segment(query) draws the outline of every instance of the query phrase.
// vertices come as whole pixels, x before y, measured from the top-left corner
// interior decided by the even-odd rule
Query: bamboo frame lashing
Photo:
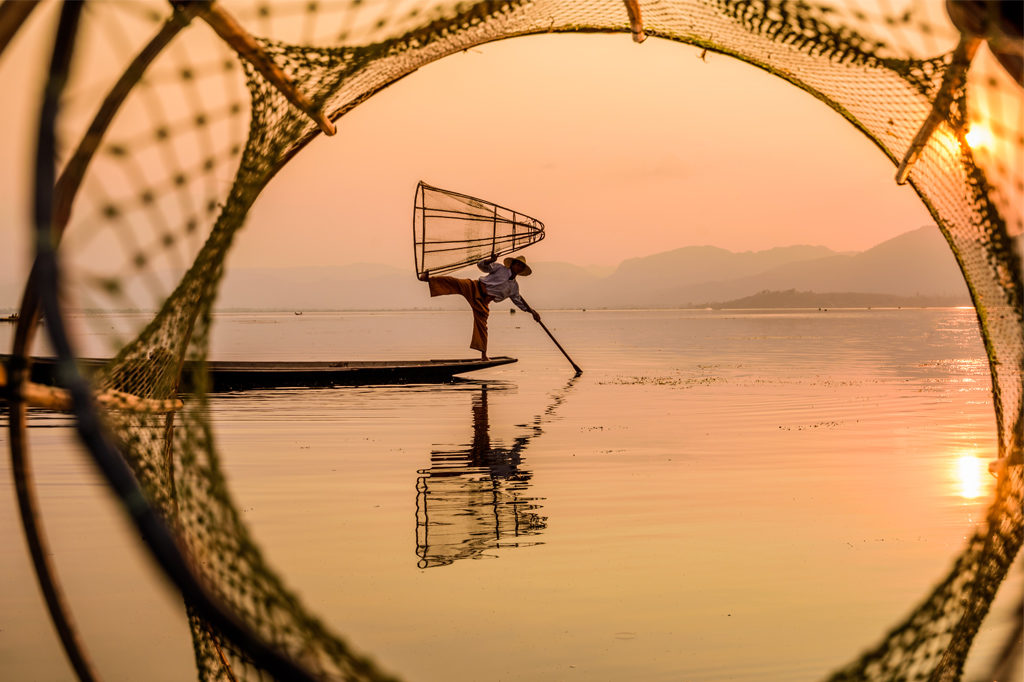
[[[227,11],[214,0],[205,0],[194,2],[186,2],[182,0],[170,0],[173,6],[203,19],[239,56],[247,61],[296,107],[313,120],[324,134],[330,136],[336,134],[336,126],[299,89],[292,79],[278,66],[251,34]]]
[[[624,0],[630,24],[631,31],[634,42],[638,43],[642,43],[647,37],[643,27],[641,11],[638,0]]]
[[[17,391],[19,397],[28,407],[36,407],[58,411],[72,411],[73,401],[70,392],[65,389],[32,382],[24,382],[18,390],[9,384],[5,365],[0,364],[0,388]],[[179,399],[156,400],[141,398],[135,395],[112,389],[108,389],[94,395],[96,402],[105,407],[143,413],[165,413],[175,411],[183,407],[183,402]]]
[[[180,399],[156,400],[140,398],[135,395],[111,389],[95,394],[95,401],[103,407],[139,413],[157,414],[171,412],[179,409],[184,405]],[[73,401],[70,392],[64,389],[26,381],[20,394],[29,407],[39,407],[56,411],[70,411],[73,407]]]
[[[136,395],[112,389],[107,389],[95,395],[95,400],[100,405],[112,409],[117,409],[140,413],[149,413],[156,414],[172,412],[182,408],[184,404],[182,400],[174,398],[161,400],[142,398]]]
[[[237,678],[234,674],[229,661],[223,650],[219,638],[208,622],[203,621],[202,626],[206,631],[217,653],[223,667],[222,670],[227,676],[230,682],[237,682]]]
[[[945,121],[956,91],[964,85],[971,62],[982,40],[977,37],[962,36],[954,52],[952,61],[944,75],[940,88],[935,97],[929,114],[917,132],[897,170],[895,181],[901,185],[906,183],[913,166],[917,161],[935,130],[941,122]]]

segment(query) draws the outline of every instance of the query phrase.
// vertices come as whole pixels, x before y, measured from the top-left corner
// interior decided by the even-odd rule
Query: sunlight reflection
[[[986,463],[980,458],[974,455],[965,454],[956,459],[955,470],[955,478],[958,485],[958,495],[965,499],[975,499],[985,494],[986,482]]]
[[[992,131],[986,126],[979,124],[973,124],[965,135],[965,139],[968,145],[973,149],[984,148],[988,148],[992,145],[993,139]]]

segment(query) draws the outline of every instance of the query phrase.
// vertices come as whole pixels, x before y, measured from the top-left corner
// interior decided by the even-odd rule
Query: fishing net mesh
[[[251,45],[285,75],[309,106],[335,120],[385,86],[436,59],[493,40],[536,33],[614,32],[670,39],[735,57],[790,81],[850,120],[897,165],[907,157],[906,175],[946,237],[972,292],[990,364],[1002,469],[997,494],[986,519],[936,589],[877,645],[835,675],[835,679],[957,679],[968,649],[1022,541],[1022,378],[1024,327],[1019,251],[1024,170],[1024,93],[998,58],[1006,43],[964,40],[942,3],[889,0],[814,3],[779,0],[542,0],[463,2],[420,0],[311,0],[300,2],[230,2],[202,7],[226,9],[253,38]],[[77,163],[84,168],[79,186],[64,177],[64,199],[74,201],[62,247],[67,301],[82,309],[160,311],[122,329],[114,358],[96,380],[97,386],[159,401],[175,397],[185,361],[198,364],[195,393],[174,413],[108,410],[104,418],[150,499],[176,531],[203,580],[259,634],[317,675],[332,679],[384,679],[385,675],[320,623],[272,571],[239,517],[219,465],[201,371],[209,346],[211,311],[231,245],[254,201],[280,168],[319,134],[321,127],[258,68],[237,54],[191,6],[150,3],[90,3],[60,123],[65,177]],[[191,612],[199,678],[206,680],[254,679],[262,674],[245,652]],[[120,86],[124,93],[96,137],[85,134]],[[141,65],[136,58],[153,39],[153,56]],[[83,152],[79,141],[101,141],[95,150]]]
[[[420,181],[415,194],[413,236],[415,261],[417,274],[441,274],[454,271],[487,258],[494,258],[520,250],[544,238],[544,225],[533,218],[490,202],[450,191],[432,187]]]

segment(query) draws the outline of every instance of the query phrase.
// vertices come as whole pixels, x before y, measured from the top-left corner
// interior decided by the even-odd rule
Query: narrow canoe
[[[267,361],[263,362],[211,361],[206,364],[214,391],[224,391],[262,388],[424,383],[453,382],[455,375],[517,362],[516,358],[500,356],[486,360],[474,359],[443,359],[388,361],[299,361],[295,362]],[[55,384],[56,364],[55,358],[34,358],[32,368],[32,381],[44,384]],[[79,365],[85,373],[102,366],[107,361],[99,359],[80,359]],[[194,367],[187,362],[183,374],[187,390]],[[0,361],[7,363],[10,355],[0,355]]]

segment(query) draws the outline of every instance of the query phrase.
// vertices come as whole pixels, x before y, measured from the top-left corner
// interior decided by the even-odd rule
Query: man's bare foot
[[[481,361],[488,361],[489,359],[486,353],[481,353]]]

